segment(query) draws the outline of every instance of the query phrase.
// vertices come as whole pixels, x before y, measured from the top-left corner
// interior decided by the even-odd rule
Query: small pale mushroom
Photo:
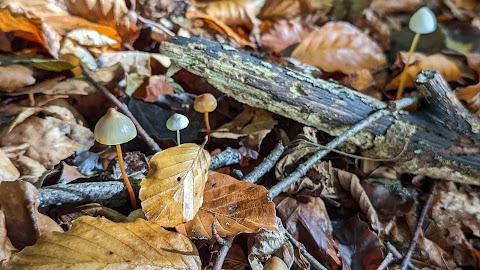
[[[175,113],[167,120],[166,125],[167,129],[178,132],[177,133],[177,144],[179,145],[181,144],[180,137],[180,130],[184,129],[188,126],[189,122],[189,121],[187,117],[181,114]]]
[[[210,132],[211,132],[209,120],[209,112],[211,112],[215,110],[217,106],[217,101],[215,97],[211,94],[207,93],[205,94],[200,95],[195,99],[194,104],[194,108],[197,112],[204,113],[204,120],[205,126],[207,133],[208,138],[207,141],[211,140],[210,139]]]
[[[97,123],[94,130],[94,134],[95,140],[104,145],[115,145],[119,161],[119,165],[124,183],[130,198],[131,204],[133,210],[137,209],[135,194],[125,171],[122,152],[120,144],[125,143],[135,138],[137,134],[137,131],[132,121],[125,115],[119,112],[115,108],[110,108],[107,112]]]
[[[402,98],[405,86],[406,80],[407,71],[409,67],[410,63],[410,59],[417,45],[422,34],[427,34],[432,33],[436,30],[437,26],[437,21],[434,13],[427,7],[422,7],[416,12],[412,15],[409,21],[409,29],[416,33],[412,41],[407,57],[404,68],[401,75],[399,85],[396,96],[397,100]]]

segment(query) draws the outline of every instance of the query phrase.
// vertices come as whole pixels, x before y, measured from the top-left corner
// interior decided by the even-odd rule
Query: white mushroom
[[[167,120],[166,125],[167,129],[178,132],[177,133],[177,144],[180,145],[180,130],[184,129],[188,126],[189,122],[188,118],[185,116],[181,114],[175,113]]]

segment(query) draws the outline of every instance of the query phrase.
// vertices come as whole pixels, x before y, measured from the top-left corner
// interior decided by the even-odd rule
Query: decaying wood
[[[357,92],[334,82],[311,78],[305,75],[276,66],[239,52],[229,46],[196,38],[175,37],[169,42],[161,44],[161,52],[170,57],[177,68],[182,68],[204,78],[219,90],[239,101],[253,107],[262,108],[336,136],[374,112],[387,107],[385,103]],[[479,185],[480,169],[479,127],[477,119],[463,108],[442,77],[434,71],[424,71],[416,78],[416,85],[426,98],[426,103],[416,112],[401,111],[394,115],[385,116],[352,138],[350,142],[358,146],[359,151],[368,156],[378,158],[394,158],[408,143],[408,148],[400,159],[391,163],[400,173],[423,174],[433,178],[445,179],[463,183]]]

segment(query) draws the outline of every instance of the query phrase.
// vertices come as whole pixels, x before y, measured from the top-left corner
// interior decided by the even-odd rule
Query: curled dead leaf
[[[146,178],[142,179],[140,193],[139,197],[142,202],[142,208],[148,220],[153,221],[165,227],[173,227],[193,219],[201,206],[203,201],[205,185],[207,178],[210,165],[210,154],[200,146],[192,143],[188,143],[167,149],[157,153],[150,160],[150,168]]]
[[[2,262],[0,266],[3,269],[19,269],[28,266],[32,269],[130,269],[138,268],[178,270],[183,269],[200,269],[201,264],[196,247],[189,239],[180,234],[168,231],[157,224],[140,219],[130,223],[115,223],[104,218],[81,217],[74,221],[72,228],[68,232],[62,233],[51,233],[42,235],[33,246],[27,247],[7,260]]]
[[[304,63],[316,66],[328,72],[334,72],[339,71],[343,73],[348,74],[364,69],[373,70],[386,63],[386,59],[382,49],[378,44],[369,37],[354,26],[347,22],[328,22],[319,29],[312,32],[305,38],[293,52],[292,56]]]
[[[262,229],[270,231],[277,231],[276,222],[275,205],[267,200],[267,191],[265,187],[238,180],[228,175],[223,174],[211,171],[208,176],[208,181],[205,188],[204,202],[194,219],[184,224],[177,226],[178,231],[190,237],[205,239],[211,239],[213,236],[212,231],[213,225],[221,237],[243,233],[255,233]]]

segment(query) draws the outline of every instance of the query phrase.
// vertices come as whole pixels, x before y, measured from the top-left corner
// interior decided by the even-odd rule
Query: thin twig
[[[413,237],[408,250],[406,254],[402,263],[401,269],[406,270],[410,261],[411,258],[421,232],[422,232],[422,227],[428,212],[432,205],[434,197],[436,193],[437,182],[435,181],[432,185],[431,191],[429,196],[425,204],[420,216],[418,220],[417,226]]]
[[[110,100],[117,106],[119,111],[120,111],[131,119],[135,126],[137,130],[139,135],[153,151],[158,152],[162,150],[159,146],[147,133],[129,110],[127,106],[123,103],[118,100],[110,91],[96,80],[93,77],[91,73],[87,67],[83,64],[80,64],[84,75],[90,83],[91,83],[100,91]]]
[[[387,242],[386,245],[390,252],[399,260],[403,258],[403,255],[389,242]],[[408,262],[408,266],[413,270],[417,270],[419,269],[410,262]]]
[[[141,16],[138,16],[138,19],[142,22],[146,24],[149,24],[159,29],[164,32],[171,37],[173,37],[177,35],[171,31],[166,27],[163,24],[155,22],[151,20],[145,18]]]
[[[37,197],[40,207],[45,207],[51,205],[58,205],[76,203],[98,202],[107,206],[118,207],[124,205],[128,196],[124,183],[121,181],[103,181],[99,182],[91,182],[72,184],[59,184],[40,188]],[[217,155],[212,156],[211,161],[210,170],[215,170],[219,168],[234,164],[239,164],[241,157],[241,155],[237,149],[228,148]],[[137,195],[140,188],[140,180],[136,179],[130,179],[133,188]]]
[[[257,183],[260,179],[263,176],[274,167],[276,163],[284,151],[286,149],[280,141],[276,146],[264,160],[242,179],[246,182],[255,183]]]
[[[382,270],[387,268],[392,262],[396,260],[396,259],[392,253],[390,251],[386,256],[382,262],[378,267],[377,270]]]
[[[320,150],[313,155],[305,162],[298,166],[298,168],[288,176],[269,190],[268,198],[271,200],[280,194],[285,189],[300,179],[312,166],[329,153],[331,149],[335,148],[345,141],[377,120],[387,115],[392,113],[392,109],[386,108],[377,111],[353,126],[345,132],[331,141],[326,145],[327,149]],[[413,104],[419,99],[414,97],[410,97],[395,101],[395,107],[397,110]]]
[[[286,230],[285,229],[285,233],[289,239],[300,251],[315,269],[322,270],[329,270],[319,262],[308,252],[303,244],[297,240]]]
[[[221,270],[224,262],[229,250],[231,247],[236,236],[235,235],[227,236],[225,239],[219,236],[215,226],[215,222],[212,225],[212,231],[213,235],[216,240],[221,246],[217,256],[214,264],[212,270]]]

